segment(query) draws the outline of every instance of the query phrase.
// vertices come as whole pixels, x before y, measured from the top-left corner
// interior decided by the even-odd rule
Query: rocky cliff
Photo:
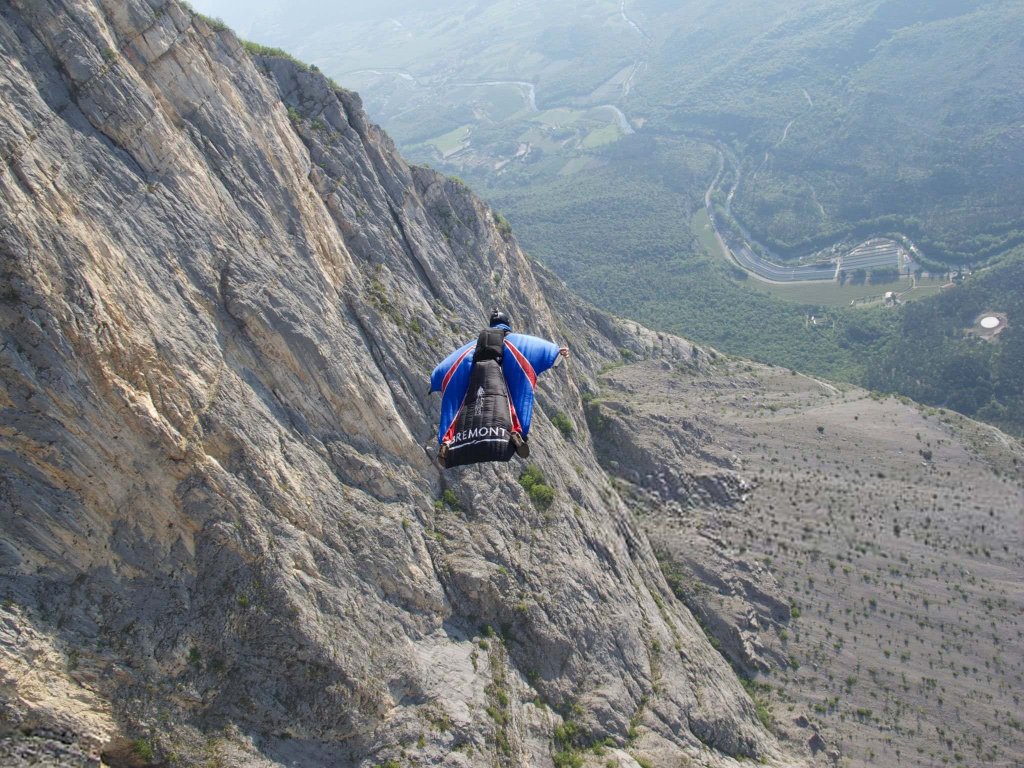
[[[730,669],[666,584],[651,549],[597,458],[581,403],[602,367],[633,354],[679,368],[702,365],[691,345],[590,311],[522,253],[504,222],[458,182],[403,162],[386,136],[368,121],[356,96],[288,58],[247,51],[234,35],[170,0],[15,0],[0,7],[0,220],[2,355],[0,410],[0,728],[22,735],[2,747],[14,763],[44,752],[60,763],[212,765],[575,765],[583,754],[619,765],[730,765],[749,758],[789,764]],[[542,378],[531,460],[555,492],[549,505],[533,500],[518,479],[522,462],[441,472],[431,456],[438,402],[427,394],[427,375],[438,359],[473,335],[492,306],[506,307],[521,330],[569,343],[572,363]]]

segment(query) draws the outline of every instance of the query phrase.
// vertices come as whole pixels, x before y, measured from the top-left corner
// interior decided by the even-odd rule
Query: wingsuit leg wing
[[[457,418],[443,441],[448,447],[445,462],[446,467],[485,462],[510,460],[515,451],[512,441],[512,426],[510,404],[499,362],[495,360],[485,360],[475,363],[463,405]]]

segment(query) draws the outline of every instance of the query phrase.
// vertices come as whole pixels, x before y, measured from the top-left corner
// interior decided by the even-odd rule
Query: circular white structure
[[[980,322],[981,327],[987,330],[996,329],[1000,324],[1000,318],[993,316],[987,316],[982,318]]]

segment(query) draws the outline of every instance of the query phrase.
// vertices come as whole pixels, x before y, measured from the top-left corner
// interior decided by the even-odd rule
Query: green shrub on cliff
[[[532,501],[537,508],[543,510],[548,508],[552,502],[555,494],[554,489],[546,483],[546,479],[540,469],[535,464],[529,464],[519,478],[519,483],[528,493]]]

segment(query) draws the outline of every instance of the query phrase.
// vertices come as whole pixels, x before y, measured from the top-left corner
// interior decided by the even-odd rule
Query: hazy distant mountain
[[[413,3],[305,3],[249,8],[232,0],[212,0],[199,4],[275,44],[281,44],[363,91],[369,107],[412,155],[478,171],[487,187],[498,192],[541,178],[544,164],[519,179],[497,177],[529,138],[532,113],[519,111],[513,86],[470,89],[466,82],[523,81],[535,85],[534,104],[541,109],[616,106],[626,118],[605,114],[606,135],[592,136],[573,120],[580,141],[543,149],[564,167],[580,156],[599,162],[608,140],[628,138],[630,122],[652,132],[682,132],[729,143],[748,179],[737,191],[736,211],[753,231],[778,250],[795,253],[857,224],[883,217],[909,231],[938,260],[977,262],[1024,238],[1015,192],[1024,168],[1024,102],[1016,85],[1024,79],[1024,8],[1010,0],[912,2],[908,0],[815,0],[770,4],[737,0],[729,3],[592,0]],[[465,147],[446,134],[460,128],[472,130]],[[603,118],[595,114],[584,118],[598,129]],[[402,79],[395,70],[405,70],[419,80]]]
[[[413,0],[381,0],[377,2],[366,2],[362,0],[343,0],[337,3],[326,0],[296,0],[292,2],[280,0],[200,0],[192,3],[196,10],[229,22],[239,33],[260,35],[261,42],[269,42],[279,36],[283,40],[293,40],[312,31],[335,25],[349,25],[353,22],[373,21],[403,16],[423,9],[424,3]],[[461,0],[431,0],[429,7],[431,13],[442,13],[467,4]]]

